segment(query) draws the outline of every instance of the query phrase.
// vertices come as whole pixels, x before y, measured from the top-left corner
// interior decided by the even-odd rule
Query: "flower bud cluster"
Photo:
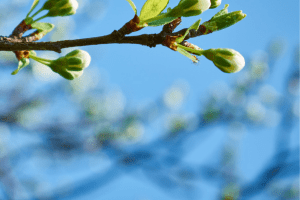
[[[55,72],[59,74],[63,77],[69,80],[72,80],[76,78],[81,76],[83,74],[83,70],[88,67],[91,61],[91,58],[87,51],[79,50],[74,50],[66,55],[55,60],[49,60],[37,57],[34,55],[29,55],[29,57],[39,62],[48,66]]]

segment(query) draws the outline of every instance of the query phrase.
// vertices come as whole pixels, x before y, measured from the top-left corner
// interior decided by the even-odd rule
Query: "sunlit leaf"
[[[169,0],[149,0],[143,5],[139,18],[142,21],[144,21],[151,18],[155,17],[161,13],[166,7],[169,2]]]
[[[148,23],[148,26],[161,26],[169,23],[175,20],[177,17],[168,17],[154,21]]]
[[[224,8],[213,16],[210,20],[211,20],[220,16],[228,13],[228,9],[227,9],[229,6],[229,4],[225,4]]]
[[[38,22],[34,22],[36,23],[31,24],[31,27],[34,29],[40,30],[44,31],[49,32],[54,28],[54,25],[50,23]]]

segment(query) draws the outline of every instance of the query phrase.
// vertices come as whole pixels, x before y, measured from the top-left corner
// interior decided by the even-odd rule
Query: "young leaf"
[[[49,23],[40,22],[36,22],[32,24],[31,23],[31,27],[34,29],[40,30],[42,31],[46,31],[47,33],[51,31],[54,27],[54,25]]]
[[[18,65],[18,68],[10,74],[13,75],[17,74],[20,70],[28,65],[29,65],[30,62],[28,58],[23,58],[19,61]]]
[[[143,6],[139,17],[140,21],[144,21],[151,18],[155,17],[161,13],[166,7],[169,2],[169,0],[147,0],[145,4]]]
[[[34,0],[34,1],[32,5],[30,10],[26,16],[26,19],[38,4],[39,2],[39,0]]]
[[[193,29],[197,31],[200,25],[201,19],[200,19],[196,21],[193,25],[188,28],[183,36],[177,38],[176,41],[177,43],[181,43],[184,39],[191,29]]]
[[[130,5],[134,11],[135,13],[136,14],[137,14],[137,10],[135,5],[131,0],[127,0]]]
[[[168,17],[154,21],[148,23],[148,26],[161,26],[169,23],[175,20],[177,17]]]
[[[37,30],[34,34],[36,36],[37,40],[41,39],[42,38],[54,28],[54,25],[49,23],[35,22],[32,24],[32,28],[34,29],[38,29]]]
[[[224,8],[214,15],[210,20],[211,20],[220,16],[228,13],[228,9],[227,9],[229,6],[229,4],[225,4]]]
[[[190,53],[183,49],[179,47],[177,47],[177,51],[183,55],[187,57],[193,61],[193,62],[197,63],[198,61],[198,59],[194,56],[190,54]]]
[[[234,11],[217,17],[205,22],[202,25],[200,25],[205,27],[204,32],[202,32],[203,35],[207,34],[224,29],[235,24],[236,23],[240,21],[246,17],[246,14],[242,13],[242,11]]]

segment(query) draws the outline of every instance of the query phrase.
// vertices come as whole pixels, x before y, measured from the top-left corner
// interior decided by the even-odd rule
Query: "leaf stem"
[[[45,9],[40,8],[42,9],[40,9],[35,13],[32,15],[32,19],[34,17],[42,11]],[[28,15],[30,14],[29,12]]]
[[[48,66],[49,66],[52,61],[52,60],[41,58],[33,55],[29,55],[29,58],[31,58],[36,61]]]
[[[177,46],[191,53],[192,53],[196,54],[200,56],[204,54],[201,52],[205,51],[202,49],[198,49],[198,50],[187,47],[180,44],[177,44]]]
[[[33,23],[38,21],[42,19],[47,17],[48,13],[43,16],[39,18],[34,21],[33,22]]]

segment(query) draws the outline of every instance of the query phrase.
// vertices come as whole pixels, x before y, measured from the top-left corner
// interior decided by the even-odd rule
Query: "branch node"
[[[196,37],[198,35],[196,30],[195,29],[191,29],[190,31],[189,29],[189,36],[192,37]]]
[[[147,42],[147,46],[151,47],[149,48],[156,47],[156,45],[155,40],[154,42],[155,36],[151,34],[149,36],[148,34]]]
[[[117,41],[121,41],[124,37],[124,34],[123,34],[116,30],[115,29],[112,33],[112,34],[115,38]]]
[[[171,49],[175,51],[177,51],[177,46],[175,45],[176,39],[177,38],[180,36],[173,36],[167,35],[165,38],[165,39],[162,44],[163,45],[170,48]]]
[[[178,18],[169,23],[164,25],[163,28],[162,32],[168,34],[172,33],[175,29],[181,22],[181,17]]]
[[[26,31],[31,29],[32,28],[30,23],[28,26],[25,22],[25,20],[22,20],[19,25],[15,28],[10,36],[17,37],[17,38],[21,38],[22,36]]]

